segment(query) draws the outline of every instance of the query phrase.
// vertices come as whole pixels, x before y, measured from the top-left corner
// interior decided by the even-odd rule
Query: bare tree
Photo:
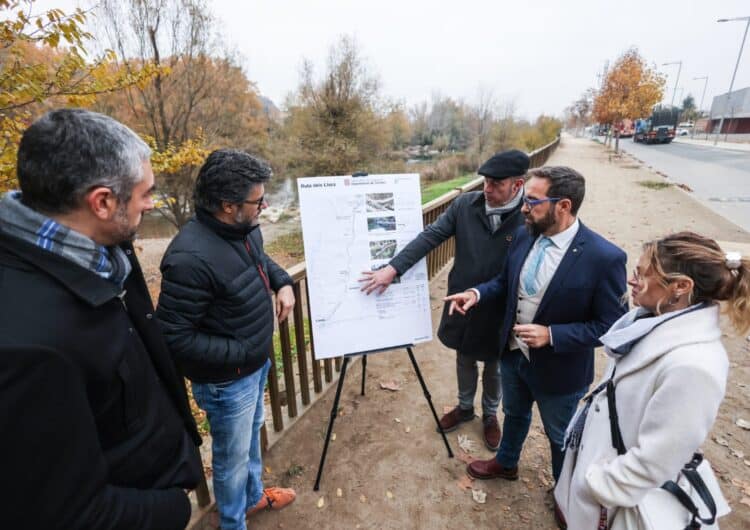
[[[316,77],[311,61],[304,61],[298,90],[287,102],[288,115],[285,127],[290,149],[295,155],[288,163],[289,172],[296,175],[311,174],[344,174],[363,169],[371,171],[384,159],[390,145],[389,128],[386,122],[387,105],[380,100],[378,79],[369,70],[354,39],[344,35],[330,50],[326,72],[319,81]]]
[[[477,100],[475,105],[470,108],[470,118],[472,131],[476,145],[476,153],[479,159],[483,159],[490,141],[492,128],[495,119],[496,99],[493,90],[489,88],[480,86],[477,91]]]
[[[222,52],[219,41],[213,30],[215,21],[205,0],[102,0],[99,6],[99,30],[108,44],[121,57],[129,58],[125,65],[152,64],[158,71],[152,82],[131,88],[123,99],[104,101],[103,105],[111,105],[108,111],[152,139],[156,152],[169,154],[178,151],[186,145],[233,145],[246,148],[257,147],[263,143],[259,138],[266,134],[265,127],[260,126],[262,111],[255,87],[247,79],[238,64],[237,58]],[[192,189],[198,161],[194,155],[192,162],[159,174],[159,192],[163,195],[159,211],[177,226],[184,224],[192,214]]]

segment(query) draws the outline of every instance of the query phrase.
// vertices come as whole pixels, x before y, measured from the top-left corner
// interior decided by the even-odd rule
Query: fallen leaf
[[[337,488],[336,492],[336,496],[338,497],[342,497],[343,496],[343,492],[342,492],[341,488]]]
[[[406,434],[407,433],[410,433],[411,429],[408,425],[405,429]]]
[[[742,504],[749,506],[750,506],[750,497],[743,497],[739,502]]]
[[[270,474],[272,472],[270,467],[266,466],[265,468],[265,472],[268,474]]]
[[[401,423],[401,420],[398,418],[394,418],[394,421],[397,423]]]
[[[333,433],[331,436],[331,440],[334,441],[336,440],[336,433]]]
[[[320,497],[318,501],[317,502],[317,508],[323,508],[325,504],[325,500],[324,497]]]
[[[719,445],[726,447],[729,447],[729,443],[726,439],[719,437],[714,437],[714,441]]]
[[[473,486],[474,479],[468,476],[469,475],[463,475],[457,482],[458,487],[463,490],[473,489],[472,488],[472,484]]]
[[[475,442],[470,439],[467,435],[458,435],[458,443],[460,448],[467,453],[471,453],[476,450],[476,446]]]
[[[483,504],[486,503],[486,499],[487,495],[484,491],[480,490],[472,489],[472,494],[473,500],[479,504]]]
[[[365,503],[367,500],[366,496],[362,494],[359,499],[361,503]]]
[[[396,382],[392,380],[390,381],[380,382],[380,388],[385,390],[394,391],[392,392],[398,391],[401,389],[400,385]]]
[[[386,491],[386,497],[389,499],[393,499],[393,495],[392,492],[388,491]]]
[[[457,459],[465,463],[465,464],[469,464],[473,462],[475,459],[474,457],[460,450],[456,456]]]
[[[736,425],[746,430],[750,430],[750,421],[745,420],[741,418],[740,418],[735,421]]]

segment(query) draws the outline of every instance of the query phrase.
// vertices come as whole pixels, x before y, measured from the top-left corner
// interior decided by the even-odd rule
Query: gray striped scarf
[[[6,234],[58,255],[122,287],[132,267],[124,251],[118,246],[107,247],[98,244],[88,237],[65,226],[24,205],[21,201],[21,193],[17,191],[6,192],[0,200],[0,231]]]

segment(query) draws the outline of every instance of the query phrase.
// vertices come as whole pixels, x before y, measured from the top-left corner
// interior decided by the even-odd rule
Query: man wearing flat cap
[[[526,154],[517,149],[496,153],[479,168],[478,174],[484,177],[484,190],[465,193],[456,198],[445,212],[393,258],[387,266],[375,272],[363,272],[362,288],[367,294],[384,292],[396,277],[401,275],[440,244],[455,235],[455,260],[448,278],[448,294],[457,293],[493,277],[501,271],[516,228],[524,224],[524,218],[521,213],[524,179],[530,161]],[[498,330],[504,316],[493,307],[476,308],[469,319],[457,314],[449,315],[446,303],[437,335],[443,344],[457,351],[456,362],[459,404],[441,418],[440,423],[444,431],[449,432],[474,418],[474,402],[478,376],[477,361],[483,361],[482,387],[482,415],[484,441],[489,449],[496,450],[500,444],[501,433],[496,414],[502,396],[500,370]]]

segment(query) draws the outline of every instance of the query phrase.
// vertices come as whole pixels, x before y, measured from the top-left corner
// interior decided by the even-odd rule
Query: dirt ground
[[[348,374],[320,491],[312,489],[334,394],[333,389],[290,429],[265,457],[265,483],[295,487],[299,495],[293,506],[281,511],[258,514],[248,526],[257,528],[426,529],[451,528],[554,529],[547,490],[551,487],[548,447],[537,413],[520,462],[520,481],[476,481],[470,486],[487,492],[486,503],[478,504],[472,498],[471,490],[458,486],[465,479],[465,465],[458,457],[449,460],[405,351],[391,351],[369,356],[366,396],[359,396],[361,363],[353,363]],[[566,138],[549,163],[573,166],[587,178],[587,196],[580,216],[583,222],[627,250],[631,269],[637,260],[641,242],[674,230],[689,229],[723,240],[750,244],[750,235],[697,203],[685,192],[676,188],[653,190],[636,183],[663,179],[629,158],[612,158],[603,147],[589,140]],[[750,421],[747,405],[750,394],[749,341],[731,334],[726,326],[725,344],[732,361],[726,397],[713,431],[703,448],[720,478],[721,486],[734,511],[720,522],[723,529],[750,529],[750,432],[734,424],[739,418]],[[414,350],[439,414],[455,403],[455,353],[434,341]],[[482,459],[492,456],[481,444],[481,423],[478,419],[449,434],[450,446],[459,455],[457,435],[466,435],[479,447],[473,455]],[[445,272],[432,283],[433,323],[437,326],[446,280]],[[379,389],[379,381],[396,380],[402,387],[397,393]],[[596,353],[599,371],[605,366],[603,352]]]

